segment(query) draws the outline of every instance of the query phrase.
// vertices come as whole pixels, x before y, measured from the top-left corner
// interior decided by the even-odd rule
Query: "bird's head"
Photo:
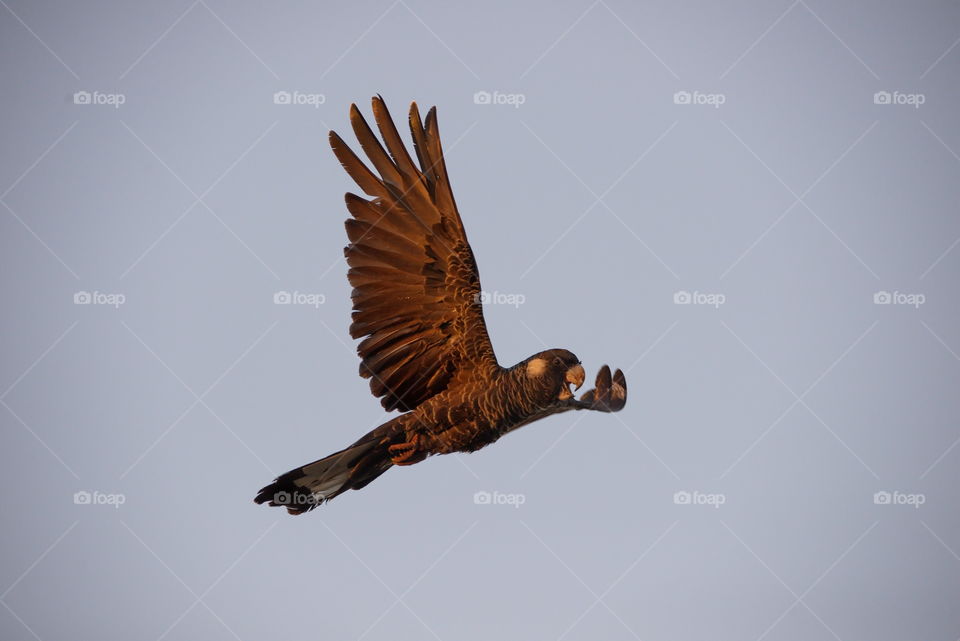
[[[538,391],[545,395],[548,402],[567,401],[574,398],[574,391],[580,388],[585,379],[585,371],[577,356],[565,349],[551,349],[539,353],[532,356],[525,361],[524,372],[527,379]]]

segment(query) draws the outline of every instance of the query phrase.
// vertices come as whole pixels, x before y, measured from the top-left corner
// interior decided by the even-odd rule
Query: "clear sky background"
[[[3,0],[0,7],[0,234],[2,483],[5,491],[0,563],[0,637],[13,640],[545,639],[952,640],[960,636],[959,396],[960,7],[950,2],[531,2],[455,3],[409,0],[346,3],[185,1],[76,3]],[[252,504],[253,494],[277,474],[341,448],[387,418],[357,373],[344,264],[343,192],[355,188],[327,148],[328,128],[349,136],[348,105],[377,93],[402,117],[410,100],[437,106],[452,184],[489,293],[486,319],[500,362],[508,366],[546,347],[566,347],[582,358],[590,379],[604,362],[626,370],[631,398],[623,413],[573,413],[536,423],[473,455],[439,457],[386,476],[301,518]],[[275,305],[277,292],[296,292],[302,304]]]

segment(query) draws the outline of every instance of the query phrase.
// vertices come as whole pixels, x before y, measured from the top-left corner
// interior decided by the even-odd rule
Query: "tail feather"
[[[280,475],[274,482],[261,489],[254,499],[255,503],[286,507],[289,514],[298,515],[307,512],[330,500],[345,491],[364,487],[393,466],[388,449],[397,430],[392,421],[375,429],[352,445],[326,457]]]

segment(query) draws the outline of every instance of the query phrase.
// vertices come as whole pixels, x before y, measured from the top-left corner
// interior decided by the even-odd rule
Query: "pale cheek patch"
[[[526,375],[529,377],[537,377],[542,375],[547,370],[547,363],[545,359],[537,358],[528,362],[526,369]]]

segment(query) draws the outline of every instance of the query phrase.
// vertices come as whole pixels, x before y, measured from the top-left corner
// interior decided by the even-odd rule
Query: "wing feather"
[[[373,111],[378,128],[392,158],[404,176],[410,177],[420,183],[421,188],[426,189],[425,179],[415,167],[390,114],[382,98],[378,96],[378,99],[373,101]]]
[[[436,108],[432,107],[429,111],[426,120],[426,143],[431,162],[435,184],[435,196],[438,206],[442,211],[449,212],[455,219],[458,227],[462,230],[462,225],[447,174],[439,133],[436,112]]]
[[[348,174],[371,199],[348,193],[344,199],[352,217],[345,222],[349,245],[344,249],[353,301],[351,335],[359,340],[360,375],[370,379],[371,390],[387,410],[409,410],[448,388],[458,374],[469,371],[490,374],[498,367],[482,314],[479,276],[447,176],[434,107],[422,122],[416,103],[411,105],[409,123],[419,168],[415,165],[381,97],[373,97],[373,113],[382,144],[355,105],[350,106],[350,121],[354,132],[375,173],[332,131],[329,139],[334,152]]]
[[[373,196],[384,197],[389,195],[383,184],[379,180],[353,152],[340,137],[336,132],[330,131],[330,143],[334,153],[348,174],[364,192]]]

